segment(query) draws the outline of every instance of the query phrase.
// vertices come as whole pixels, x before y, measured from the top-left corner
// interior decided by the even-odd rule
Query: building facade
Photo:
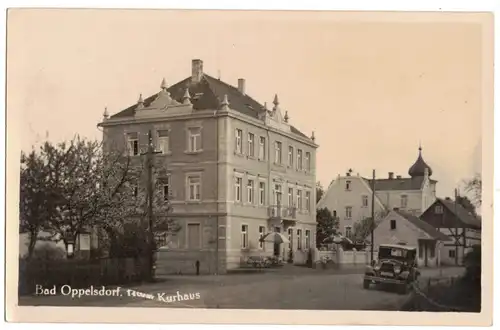
[[[292,249],[295,262],[302,262],[316,235],[315,194],[316,145],[314,135],[308,137],[289,123],[288,113],[281,110],[277,95],[270,110],[245,94],[245,79],[239,79],[237,88],[204,73],[202,60],[193,60],[191,76],[169,87],[163,80],[160,92],[144,99],[140,97],[136,104],[110,117],[106,114],[102,126],[105,147],[125,145],[130,155],[140,163],[141,154],[148,146],[148,131],[152,132],[153,147],[161,153],[155,155],[155,165],[160,174],[156,179],[161,181],[172,208],[169,216],[180,225],[180,231],[165,240],[165,246],[158,251],[157,273],[191,273],[195,271],[195,263],[199,260],[201,273],[222,273],[229,269],[238,268],[247,256],[276,254],[286,260]],[[291,244],[275,245],[271,242],[259,242],[260,238],[271,231],[279,231],[290,235]]]
[[[374,207],[376,221],[380,221],[389,211],[395,208],[414,215],[419,215],[431,205],[436,199],[436,181],[430,178],[433,170],[424,162],[420,146],[418,158],[408,171],[409,177],[394,176],[394,172],[389,172],[387,178],[381,179],[375,179],[375,203]],[[351,170],[344,176],[338,176],[330,185],[322,198],[317,204],[317,208],[328,208],[339,220],[339,231],[349,238],[354,232],[355,224],[367,218],[371,218],[371,212],[373,180],[365,178],[359,175],[353,175]]]
[[[442,246],[450,241],[447,235],[443,234],[427,223],[418,218],[417,216],[394,209],[389,212],[378,224],[374,231],[375,248],[377,251],[380,244],[401,244],[417,248],[417,262],[420,267],[436,267],[441,265],[442,261],[441,250],[442,252]]]
[[[439,198],[421,215],[421,219],[449,237],[450,241],[445,243],[442,247],[442,263],[448,265],[462,265],[464,256],[471,250],[473,246],[481,244],[481,221],[475,216],[458,203],[448,198],[444,199]]]

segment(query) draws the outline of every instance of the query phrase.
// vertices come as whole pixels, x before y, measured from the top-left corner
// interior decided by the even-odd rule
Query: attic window
[[[395,230],[396,228],[396,220],[391,220],[390,223],[390,228],[391,230]]]
[[[349,181],[346,181],[345,190],[348,191],[351,189],[351,181],[347,180]]]
[[[435,208],[435,214],[443,214],[443,209],[442,205],[436,205]]]
[[[192,98],[196,100],[197,99],[199,99],[202,95],[203,97],[203,93],[195,93],[193,97]]]

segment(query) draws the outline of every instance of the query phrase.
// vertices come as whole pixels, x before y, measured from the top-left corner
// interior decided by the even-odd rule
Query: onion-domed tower
[[[422,157],[422,149],[420,145],[419,148],[419,153],[418,157],[416,161],[410,168],[408,172],[408,173],[412,178],[425,176],[426,169],[427,169],[429,178],[432,174],[432,170],[430,166],[426,164]]]

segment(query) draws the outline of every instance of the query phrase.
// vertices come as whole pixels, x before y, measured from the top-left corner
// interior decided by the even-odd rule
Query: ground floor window
[[[425,245],[423,241],[419,241],[418,256],[421,260],[423,258],[424,254]]]
[[[310,249],[310,230],[306,230],[305,233],[305,247],[306,249]]]
[[[430,252],[430,258],[435,258],[436,243],[435,241],[431,241],[429,242]]]
[[[241,230],[241,248],[244,249],[248,248],[248,225],[242,225]]]
[[[262,239],[262,238],[265,234],[265,227],[263,226],[259,226],[259,247],[260,249],[264,249],[264,242],[260,240]]]

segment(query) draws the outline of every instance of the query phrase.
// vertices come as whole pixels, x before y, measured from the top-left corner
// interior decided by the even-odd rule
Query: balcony
[[[268,215],[270,219],[277,220],[292,220],[296,219],[296,211],[297,211],[296,207],[291,207],[279,205],[273,205],[268,207]]]

